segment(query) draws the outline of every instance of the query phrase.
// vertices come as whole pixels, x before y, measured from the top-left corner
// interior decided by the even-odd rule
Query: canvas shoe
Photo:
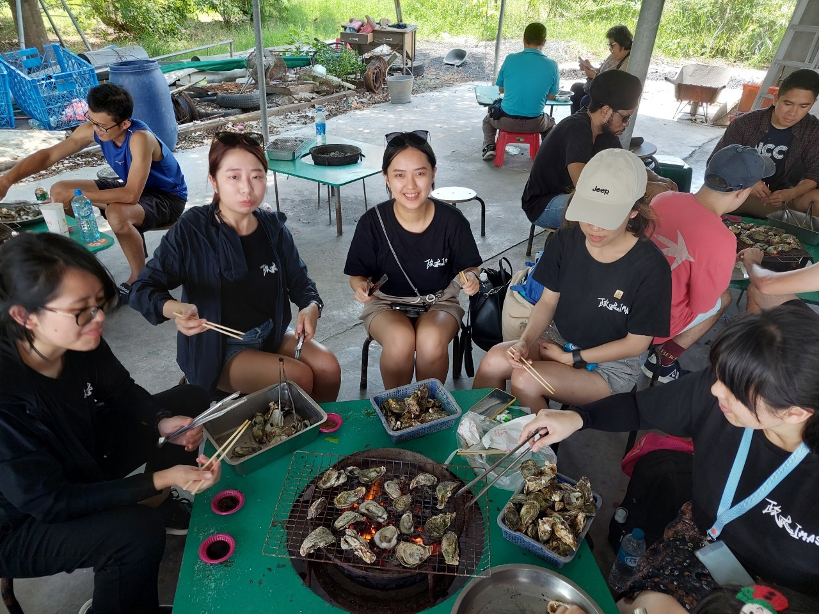
[[[170,494],[157,508],[163,518],[166,530],[166,534],[175,535],[187,535],[191,515],[192,503],[189,499],[180,496],[176,489],[171,489]]]
[[[496,148],[494,144],[484,146],[482,154],[482,159],[486,161],[493,160],[495,156]]]
[[[667,383],[675,380],[690,372],[690,371],[681,368],[679,363],[676,359],[671,365],[665,366],[661,365],[657,381],[660,383]],[[642,367],[642,373],[651,379],[653,377],[656,363],[654,354],[650,354]]]

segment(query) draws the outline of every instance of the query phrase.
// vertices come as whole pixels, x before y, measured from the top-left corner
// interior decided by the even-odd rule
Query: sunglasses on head
[[[264,148],[265,142],[262,134],[255,132],[222,131],[215,134],[212,141],[212,144],[217,141],[229,146],[237,145],[242,143],[253,146],[259,146]]]
[[[385,135],[386,144],[390,146],[400,146],[406,143],[414,143],[427,142],[429,137],[429,131],[425,130],[413,130],[415,131],[399,132],[392,132]]]

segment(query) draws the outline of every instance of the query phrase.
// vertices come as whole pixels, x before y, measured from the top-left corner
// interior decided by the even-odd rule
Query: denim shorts
[[[564,220],[564,214],[567,208],[571,194],[559,194],[551,199],[537,220],[533,223],[537,226],[545,228],[560,228]]]
[[[259,326],[246,332],[241,340],[231,338],[227,338],[223,366],[226,365],[231,358],[242,351],[251,349],[256,350],[261,350],[263,344],[273,329],[273,323],[270,319]]]

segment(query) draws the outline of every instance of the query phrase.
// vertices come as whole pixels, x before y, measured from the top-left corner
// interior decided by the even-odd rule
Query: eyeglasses
[[[614,42],[610,42],[609,44],[608,42],[608,47],[610,50],[614,48],[618,44]]]
[[[259,146],[264,148],[265,142],[263,135],[256,132],[223,131],[215,133],[211,145],[217,141],[229,146],[234,146],[240,144],[244,144],[252,146]]]
[[[99,312],[105,313],[108,304],[104,305],[88,307],[73,313],[45,306],[41,309],[51,312],[75,318],[76,322],[79,327],[83,327],[92,321]]]
[[[429,138],[429,131],[425,130],[413,130],[415,131],[401,132],[392,132],[385,135],[386,144],[390,146],[400,146],[406,143],[413,143],[414,141],[418,144],[420,142],[427,142]],[[396,141],[402,137],[403,141]]]
[[[114,128],[119,125],[120,122],[111,125],[106,127],[90,118],[87,110],[84,114],[85,119],[102,133],[107,133],[110,129]]]
[[[632,114],[626,115],[624,115],[618,111],[613,110],[613,113],[618,115],[624,124],[628,124],[632,116]]]

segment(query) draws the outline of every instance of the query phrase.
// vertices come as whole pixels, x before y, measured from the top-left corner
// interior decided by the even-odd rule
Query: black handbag
[[[502,116],[502,112],[501,105],[503,98],[498,98],[489,106],[489,114],[492,120],[499,120]]]
[[[493,346],[503,341],[502,326],[501,322],[503,305],[506,294],[513,272],[511,264],[507,258],[501,258],[499,262],[499,269],[483,268],[481,272],[486,273],[488,281],[482,283],[479,292],[469,298],[469,308],[466,344],[464,337],[466,332],[462,331],[462,344],[465,348],[465,358],[467,354],[467,344],[472,341],[486,352]]]

